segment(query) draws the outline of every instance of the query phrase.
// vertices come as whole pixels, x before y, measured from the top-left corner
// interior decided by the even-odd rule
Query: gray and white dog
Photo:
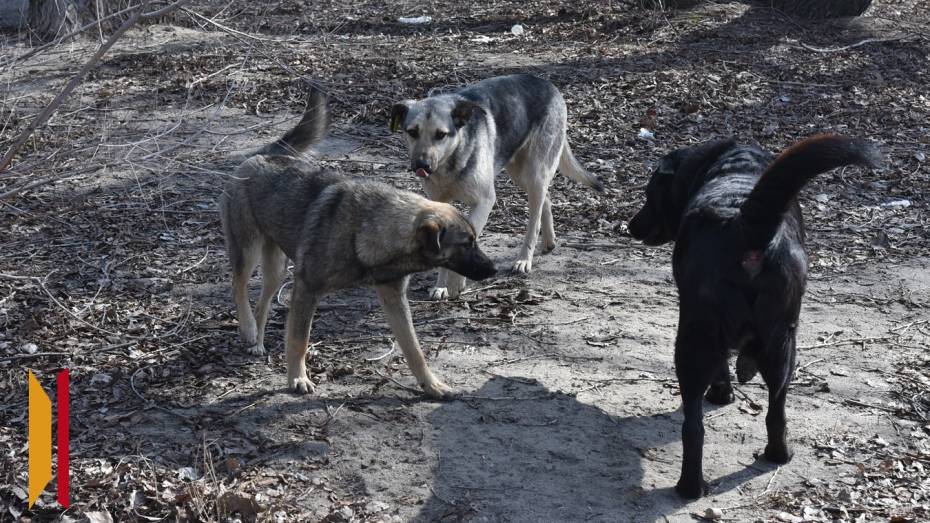
[[[556,245],[548,188],[557,169],[569,177],[596,190],[604,190],[597,177],[586,172],[573,155],[566,137],[567,113],[564,99],[556,87],[548,81],[524,73],[488,79],[447,94],[396,103],[392,108],[391,130],[405,132],[410,154],[410,168],[421,180],[426,194],[433,200],[444,202],[459,201],[470,208],[468,219],[480,236],[496,200],[494,176],[505,168],[515,184],[528,194],[529,216],[525,240],[513,268],[517,273],[531,272],[537,240],[542,227],[544,253],[551,251]],[[432,299],[454,298],[464,289],[465,281],[462,275],[440,268],[437,284],[430,292]]]
[[[313,315],[322,296],[334,290],[357,285],[373,286],[408,365],[426,394],[438,398],[450,390],[432,374],[420,349],[411,318],[406,292],[410,274],[443,266],[474,279],[487,278],[495,273],[493,262],[477,247],[475,230],[456,208],[377,182],[353,178],[315,168],[292,156],[312,146],[324,136],[329,118],[324,95],[315,91],[302,121],[282,138],[263,148],[240,165],[219,201],[228,254],[233,268],[232,285],[241,336],[251,354],[264,354],[264,331],[271,301],[285,278],[287,257],[294,261],[294,283],[287,320],[285,345],[288,386],[295,391],[312,392],[314,387],[306,371],[307,346]],[[254,315],[249,302],[248,282],[256,266],[261,265],[263,284]]]

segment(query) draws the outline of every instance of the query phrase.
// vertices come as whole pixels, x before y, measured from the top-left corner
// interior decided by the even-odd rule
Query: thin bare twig
[[[871,38],[865,39],[853,44],[845,46],[833,48],[821,48],[808,45],[809,44],[800,43],[801,47],[808,50],[819,53],[830,53],[839,52],[855,48],[870,43],[892,42],[901,40],[910,36],[911,35],[903,35],[903,36],[892,38]]]

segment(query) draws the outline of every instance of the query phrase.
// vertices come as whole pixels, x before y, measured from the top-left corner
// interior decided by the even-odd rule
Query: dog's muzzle
[[[415,172],[416,176],[420,178],[428,178],[432,173],[432,169],[428,160],[424,157],[414,160],[412,167]]]
[[[492,277],[496,274],[497,270],[492,260],[479,249],[475,249],[462,259],[453,261],[448,268],[469,279],[477,281]]]

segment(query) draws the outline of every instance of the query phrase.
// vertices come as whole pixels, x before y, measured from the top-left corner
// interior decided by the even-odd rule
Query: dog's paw
[[[698,481],[685,481],[684,479],[680,479],[675,488],[676,491],[679,496],[686,499],[698,499],[708,494],[710,490],[708,483],[702,479]]]
[[[463,277],[456,278],[452,278],[447,282],[448,286],[446,287],[448,294],[448,299],[457,299],[460,295],[466,288],[466,279]]]
[[[548,254],[554,250],[556,248],[557,244],[553,241],[553,242],[544,243],[542,251],[542,254]]]
[[[254,322],[254,321],[250,323],[246,321],[244,322],[240,322],[239,328],[240,338],[248,348],[257,344],[257,327]]]
[[[793,451],[787,445],[779,444],[774,445],[770,443],[765,447],[764,455],[765,459],[776,464],[786,464],[793,458]]]
[[[749,355],[741,352],[737,357],[736,366],[736,373],[739,384],[744,384],[750,381],[756,374],[758,370],[758,365],[755,359]]]
[[[430,290],[429,296],[431,300],[438,301],[445,300],[450,298],[450,293],[448,287],[435,287]]]
[[[710,403],[716,405],[726,405],[732,403],[735,399],[732,387],[729,383],[713,383],[708,390],[704,398]]]
[[[255,343],[255,344],[246,347],[245,351],[249,354],[255,355],[257,356],[261,356],[266,354],[266,350],[262,344]]]
[[[514,263],[513,268],[513,272],[520,274],[526,274],[532,271],[532,258],[518,260]]]
[[[450,397],[453,391],[450,387],[437,379],[433,379],[432,381],[422,384],[421,387],[426,396],[436,399],[441,399]]]
[[[291,391],[299,393],[312,394],[315,390],[315,386],[311,380],[306,376],[289,378],[289,387]]]

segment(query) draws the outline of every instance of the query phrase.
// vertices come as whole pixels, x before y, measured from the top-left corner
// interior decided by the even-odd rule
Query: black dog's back
[[[743,280],[743,275],[753,280],[763,268],[776,266],[791,259],[806,266],[806,260],[802,260],[804,236],[802,216],[796,200],[797,193],[811,179],[818,174],[840,166],[855,164],[874,166],[879,164],[879,153],[872,144],[864,140],[828,135],[820,135],[800,142],[773,159],[771,154],[756,147],[733,145],[694,180],[695,191],[682,215],[675,257],[676,267],[690,263],[699,264],[697,278],[706,281],[716,272],[730,273],[731,279]],[[685,252],[695,244],[701,244],[706,254],[691,257]],[[695,236],[706,236],[700,242]],[[733,271],[734,265],[740,270]]]

